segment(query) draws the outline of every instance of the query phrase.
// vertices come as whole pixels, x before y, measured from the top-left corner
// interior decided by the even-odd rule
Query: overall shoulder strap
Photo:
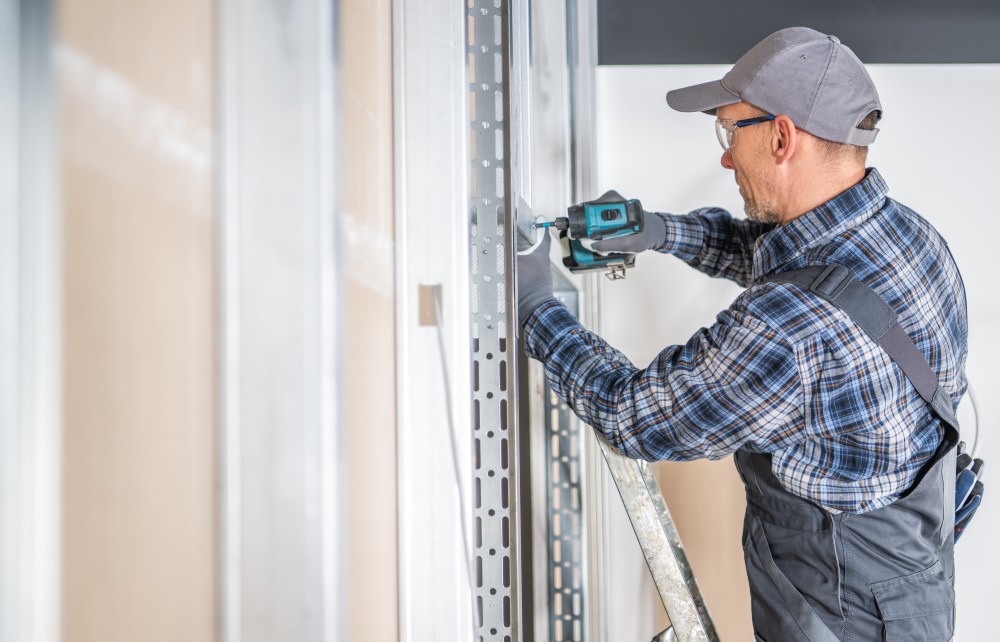
[[[838,307],[854,320],[895,362],[923,398],[946,425],[944,438],[933,460],[937,459],[957,444],[959,427],[950,398],[940,386],[936,376],[926,359],[900,325],[897,316],[890,306],[866,284],[855,277],[853,271],[843,265],[813,266],[772,275],[764,278],[762,282],[774,282],[795,284],[817,295]]]

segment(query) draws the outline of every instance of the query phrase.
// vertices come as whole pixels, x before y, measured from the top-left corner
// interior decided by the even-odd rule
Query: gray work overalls
[[[767,280],[795,283],[808,288],[845,311],[885,348],[925,399],[931,402],[945,429],[943,443],[922,470],[914,486],[893,504],[862,514],[846,513],[834,514],[785,490],[771,471],[771,455],[737,450],[735,461],[746,491],[747,502],[743,538],[755,637],[766,642],[903,641],[950,641],[954,627],[954,565],[953,550],[956,423],[950,401],[937,384],[925,360],[912,358],[915,349],[899,329],[883,327],[895,323],[895,314],[846,268],[839,267],[836,275],[819,266],[773,276]]]

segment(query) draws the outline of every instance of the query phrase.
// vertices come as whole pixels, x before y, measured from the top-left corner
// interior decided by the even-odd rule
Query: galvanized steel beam
[[[279,3],[262,0],[218,0],[219,80],[219,316],[220,463],[223,473],[220,567],[221,639],[227,642],[290,640],[332,642],[344,636],[342,533],[343,477],[340,419],[342,403],[338,361],[341,350],[340,270],[338,265],[337,132],[337,0],[295,0]]]

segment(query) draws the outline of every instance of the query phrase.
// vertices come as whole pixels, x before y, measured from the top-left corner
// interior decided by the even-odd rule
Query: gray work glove
[[[530,315],[542,302],[553,297],[553,281],[549,257],[550,253],[551,237],[547,230],[539,230],[543,237],[539,245],[529,252],[517,254],[518,315],[521,323],[525,322]]]
[[[663,218],[659,214],[644,211],[644,221],[643,230],[639,233],[617,238],[593,242],[592,248],[596,251],[603,253],[615,252],[626,253],[636,253],[652,249],[657,249],[663,245],[666,239],[666,225]],[[609,190],[594,202],[608,201],[613,203],[627,200],[614,190]]]

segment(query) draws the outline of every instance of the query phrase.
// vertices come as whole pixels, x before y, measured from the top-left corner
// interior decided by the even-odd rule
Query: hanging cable
[[[973,414],[973,423],[975,428],[973,440],[965,439],[966,443],[969,444],[969,451],[973,458],[978,458],[982,440],[982,434],[980,428],[980,418],[977,398],[972,385],[970,381],[967,390],[969,399],[971,403]]]

